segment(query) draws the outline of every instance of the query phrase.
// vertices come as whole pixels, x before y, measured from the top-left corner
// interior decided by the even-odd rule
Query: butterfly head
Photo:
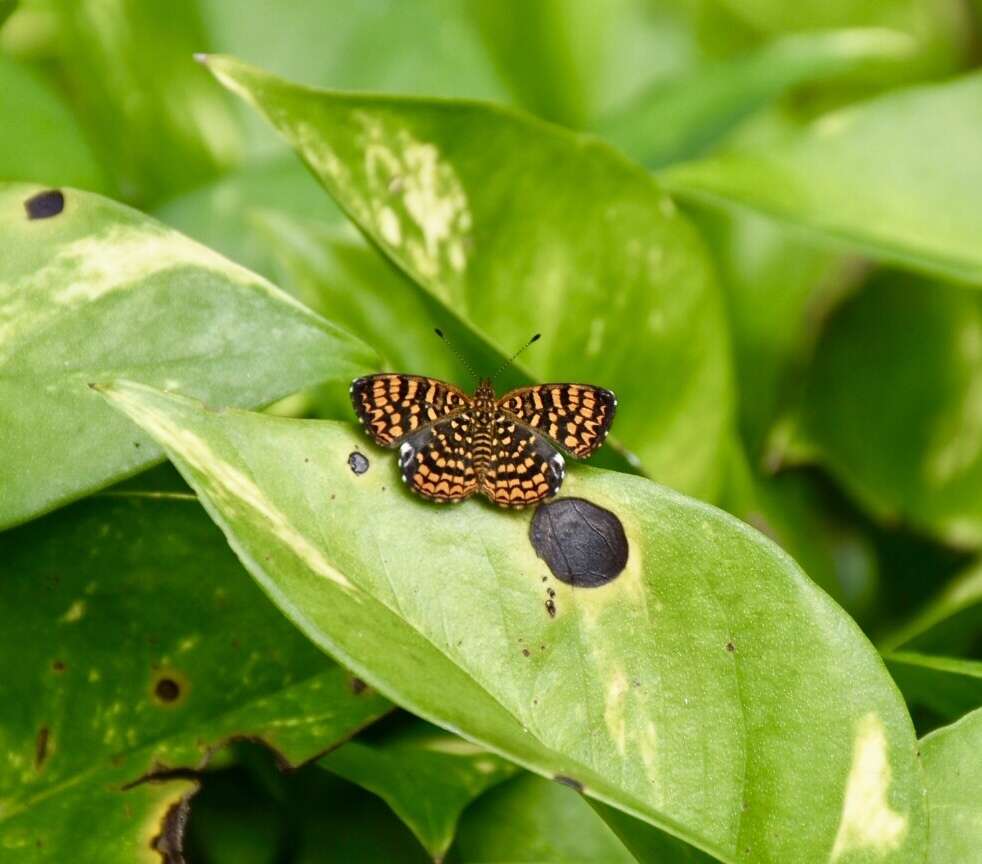
[[[495,402],[495,391],[491,378],[482,378],[474,394],[475,409],[479,412],[489,412],[493,411]]]

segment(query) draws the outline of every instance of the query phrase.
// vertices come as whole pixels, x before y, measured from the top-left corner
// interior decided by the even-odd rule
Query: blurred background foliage
[[[143,210],[270,279],[376,347],[388,367],[461,379],[460,366],[428,333],[435,322],[451,332],[475,367],[495,366],[499,353],[408,280],[351,228],[288,146],[190,59],[194,51],[230,53],[289,79],[319,87],[490,100],[577,130],[595,132],[667,182],[709,250],[725,308],[725,322],[713,336],[726,393],[717,400],[725,434],[712,452],[718,476],[691,489],[775,538],[884,650],[921,734],[979,704],[982,598],[975,556],[982,542],[982,326],[980,253],[957,242],[877,254],[898,237],[918,236],[920,220],[945,233],[944,214],[982,201],[982,103],[943,88],[976,88],[982,6],[966,0],[412,0],[6,0],[0,4],[0,177],[96,191]],[[292,774],[280,774],[264,747],[239,745],[213,761],[190,818],[191,862],[421,861],[444,853],[461,812],[457,841],[446,860],[632,861],[609,827],[573,791],[497,765],[475,769],[467,754],[430,746],[435,733],[397,712],[350,744],[376,754],[351,766],[329,755]],[[883,114],[884,135],[916,155],[893,163],[890,207],[902,213],[893,236],[878,234],[881,200],[850,187],[820,138],[818,124],[873,98]],[[325,386],[281,407],[285,412],[347,418],[345,395]],[[428,771],[444,779],[439,817],[414,812],[405,788]],[[762,153],[783,154],[766,165],[773,188],[753,189],[739,170]],[[840,224],[829,224],[822,200],[839,183],[851,209]],[[528,296],[528,330],[540,329],[538,297]],[[636,368],[636,379],[656,385],[659,369]],[[927,669],[951,672],[951,687],[941,688]],[[924,110],[904,110],[908,93],[921,94]],[[453,771],[428,764],[436,757],[458,761]],[[623,452],[607,463],[630,471]],[[807,187],[813,165],[823,189]]]

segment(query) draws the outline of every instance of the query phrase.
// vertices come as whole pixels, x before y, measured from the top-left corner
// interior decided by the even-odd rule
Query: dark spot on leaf
[[[66,667],[64,662],[60,660],[55,660],[52,664],[52,668],[55,672],[60,673],[64,671]]]
[[[537,555],[545,561],[554,575],[562,582],[577,587],[598,587],[610,582],[622,572],[628,560],[628,543],[620,519],[612,512],[579,498],[563,498],[538,506],[531,523],[530,538]]]
[[[162,678],[157,683],[155,687],[155,693],[163,702],[172,702],[179,698],[180,694],[180,687],[178,683],[172,679],[168,678]]]
[[[364,692],[368,686],[366,682],[354,675],[351,680],[351,689],[354,694],[358,695]]]
[[[183,855],[183,840],[190,807],[190,796],[185,796],[168,809],[161,823],[160,833],[151,840],[151,848],[160,854],[163,864],[185,864],[185,859]]]
[[[727,651],[731,653],[735,651],[735,647],[732,641],[728,641],[730,642],[727,642],[725,647]]]
[[[559,783],[574,789],[578,792],[582,793],[584,790],[583,784],[575,779],[565,775],[555,775],[554,780]]]
[[[554,618],[556,614],[556,607],[554,601],[550,598],[545,601],[545,607],[547,612],[551,618]]]
[[[530,656],[530,652],[528,648],[522,648],[522,653],[525,657],[529,657]]]
[[[368,458],[360,452],[354,451],[348,456],[348,464],[353,473],[357,475],[364,474],[369,468],[370,464]]]
[[[45,219],[53,217],[61,213],[64,208],[64,194],[59,190],[53,189],[41,192],[26,200],[24,204],[27,215],[30,220]]]
[[[547,588],[547,593],[550,598],[555,598],[556,594],[555,590],[551,588],[549,588],[548,590]]]
[[[49,729],[46,727],[40,727],[36,740],[35,765],[36,770],[40,770],[48,754]]]

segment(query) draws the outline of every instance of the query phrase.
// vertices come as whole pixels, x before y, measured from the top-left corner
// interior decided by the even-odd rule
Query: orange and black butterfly
[[[587,458],[603,443],[613,420],[618,400],[611,390],[582,384],[547,384],[516,389],[497,399],[490,378],[482,379],[473,397],[447,382],[425,377],[384,372],[356,379],[349,390],[357,417],[375,442],[385,447],[398,448],[403,480],[417,493],[437,502],[459,501],[479,492],[500,506],[521,507],[541,501],[557,493],[566,474],[562,450],[577,459]]]

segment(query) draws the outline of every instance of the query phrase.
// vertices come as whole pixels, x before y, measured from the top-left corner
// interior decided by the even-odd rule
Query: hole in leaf
[[[357,475],[363,474],[369,469],[370,465],[368,458],[363,454],[357,451],[353,451],[348,458],[348,464],[353,473]]]
[[[622,572],[628,560],[628,542],[620,519],[612,512],[579,498],[563,498],[539,506],[531,522],[530,540],[538,556],[544,560],[558,580],[575,587],[598,587],[610,582]]]
[[[61,213],[64,208],[64,195],[60,190],[54,189],[38,193],[25,201],[24,206],[30,220],[51,218]]]

